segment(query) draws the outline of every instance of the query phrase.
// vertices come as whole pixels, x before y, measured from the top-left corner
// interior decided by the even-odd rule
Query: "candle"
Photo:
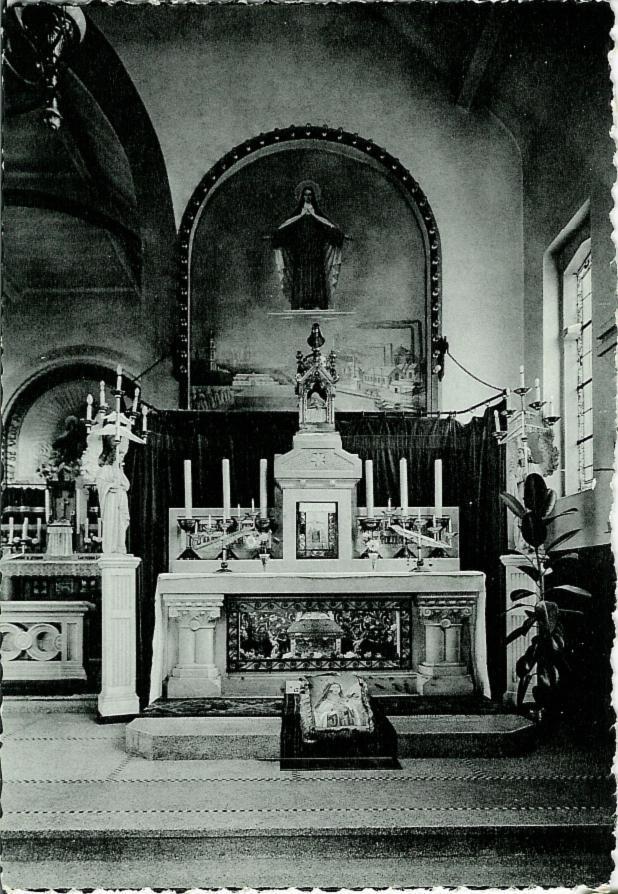
[[[432,517],[432,528],[434,529],[434,533],[437,526],[436,523],[437,516],[434,514]]]
[[[192,469],[191,460],[184,460],[184,497],[185,517],[189,518],[193,518],[192,495]]]
[[[100,383],[100,387],[99,402],[101,407],[107,406],[106,404],[105,381],[101,380]]]
[[[539,378],[535,378],[534,382],[535,392],[535,402],[540,403],[541,401],[541,395],[540,382]]]
[[[511,410],[512,409],[512,405],[511,392],[510,388],[506,388],[506,408],[507,412]]]
[[[499,414],[497,409],[494,409],[494,418],[495,428],[497,432],[501,432],[501,428]]]
[[[122,367],[119,363],[116,370],[117,374],[116,383],[116,391],[122,391]]]
[[[372,460],[365,460],[365,475],[366,497],[366,508],[367,518],[374,518],[374,503],[373,470],[373,464]]]
[[[42,537],[42,521],[41,516],[37,517],[36,528],[36,539],[38,543],[41,543]]]
[[[136,386],[134,394],[132,409],[132,411],[135,415],[137,412],[138,404],[140,393],[140,387]]]
[[[115,422],[116,424],[115,439],[117,443],[121,440],[120,431],[121,420],[120,401],[120,394],[117,394],[116,399],[116,411],[115,415],[116,417]]]
[[[22,531],[22,540],[26,540],[28,536],[28,525],[29,521],[27,516],[23,518]]]
[[[9,520],[9,524],[8,543],[11,545],[14,539],[14,517],[10,515]]]
[[[142,405],[142,433],[145,434],[147,433],[147,420],[148,408],[146,405]]]
[[[436,459],[434,466],[434,504],[437,516],[441,516],[443,511],[443,491],[442,468],[442,459]]]
[[[102,540],[102,520],[100,516],[97,519],[97,537]]]
[[[260,459],[259,491],[260,511],[260,516],[263,520],[267,518],[267,459]]]
[[[51,515],[51,497],[49,489],[46,488],[44,493],[45,507],[45,519],[47,525],[50,521]]]
[[[390,514],[392,507],[392,502],[390,496],[388,498],[387,505],[388,511]]]
[[[408,511],[408,480],[407,459],[402,457],[400,460],[399,468],[400,482],[400,503],[403,515],[407,517]]]
[[[520,386],[522,389],[525,388],[525,369],[524,365],[520,365],[519,369],[520,381]]]
[[[92,416],[93,396],[89,393],[87,396],[86,421],[92,421]]]
[[[548,417],[553,417],[554,413],[553,412],[553,396],[550,396],[548,403],[548,411],[547,413]]]
[[[230,517],[230,468],[228,459],[223,459],[222,462],[223,496],[223,516],[224,520],[228,520]]]
[[[239,522],[241,519],[241,509],[240,504],[238,504],[237,509],[237,518]]]
[[[208,519],[208,527],[209,529],[212,528],[212,516],[213,515],[209,514]]]
[[[252,517],[255,513],[255,502],[253,498],[252,497],[251,504],[251,511]]]
[[[81,517],[81,490],[76,484],[75,493],[75,530],[77,534],[79,533]]]

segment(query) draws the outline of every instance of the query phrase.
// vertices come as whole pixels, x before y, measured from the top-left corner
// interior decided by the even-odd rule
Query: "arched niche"
[[[205,409],[294,409],[293,382],[296,350],[303,349],[313,320],[320,320],[327,348],[336,350],[340,375],[336,408],[342,412],[395,408],[423,414],[437,407],[437,383],[432,354],[441,333],[441,257],[439,233],[429,202],[410,172],[397,159],[371,141],[342,130],[308,125],[263,133],[236,147],[211,168],[193,193],[181,221],[178,246],[179,278],[176,366],[184,406]],[[295,211],[295,187],[304,180],[315,181],[321,189],[321,209],[347,236],[337,288],[328,309],[293,311],[282,291],[269,236]]]

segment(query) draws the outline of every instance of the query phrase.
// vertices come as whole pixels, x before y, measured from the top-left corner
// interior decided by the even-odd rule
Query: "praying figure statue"
[[[128,500],[129,481],[124,472],[123,463],[129,443],[124,437],[116,443],[112,436],[103,436],[102,441],[102,450],[98,463],[99,468],[95,478],[98,493],[102,523],[102,554],[126,554],[126,535],[130,520]]]
[[[320,187],[311,181],[303,181],[297,187],[295,193],[298,203],[293,215],[284,221],[272,235],[271,240],[283,291],[290,303],[292,309],[327,309],[333,296],[339,273],[344,234],[324,213],[319,207]]]

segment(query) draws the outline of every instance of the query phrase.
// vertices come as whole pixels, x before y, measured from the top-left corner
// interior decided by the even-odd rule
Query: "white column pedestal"
[[[510,599],[510,595],[514,590],[521,589],[535,590],[535,584],[525,572],[521,571],[518,566],[526,563],[526,558],[514,554],[501,556],[501,561],[506,570],[505,603],[505,610],[510,609],[506,615],[506,636],[522,625],[527,618],[525,611],[533,608],[536,602],[535,596],[519,600],[513,604]],[[524,653],[531,643],[532,638],[536,631],[533,627],[525,636],[520,636],[506,646],[506,690],[502,701],[509,706],[516,705],[519,680],[516,671],[516,665],[518,660]],[[534,701],[532,694],[532,685],[537,681],[533,678],[533,683],[529,686],[523,703],[529,703]]]
[[[139,714],[139,701],[136,692],[136,570],[142,560],[132,555],[103,555],[98,561],[101,572],[102,594],[102,669],[101,692],[98,698],[98,711],[101,718],[119,717]]]
[[[185,599],[177,599],[168,608],[168,618],[176,620],[177,636],[177,661],[170,673],[167,684],[167,698],[215,697],[221,695],[221,676],[215,662],[215,629],[223,603],[223,595],[212,595],[208,594],[198,600],[189,596]]]
[[[420,619],[424,629],[424,660],[418,665],[417,690],[422,695],[449,695],[473,693],[474,688],[472,678],[468,667],[462,657],[461,642],[463,625],[473,620],[473,609],[466,599],[455,597],[450,599],[433,596],[417,596]]]

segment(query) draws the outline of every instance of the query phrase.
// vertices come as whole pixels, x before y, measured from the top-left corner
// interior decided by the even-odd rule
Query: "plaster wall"
[[[89,12],[120,57],[141,96],[159,138],[167,168],[177,223],[199,179],[226,151],[254,134],[295,123],[325,123],[370,137],[400,159],[419,182],[433,208],[441,236],[443,252],[443,328],[455,357],[480,377],[499,386],[515,379],[523,351],[523,302],[521,167],[517,146],[506,130],[486,112],[463,113],[422,59],[389,28],[359,12],[329,7],[242,7],[178,8],[95,7]],[[442,387],[441,407],[460,409],[492,394],[449,363]]]

